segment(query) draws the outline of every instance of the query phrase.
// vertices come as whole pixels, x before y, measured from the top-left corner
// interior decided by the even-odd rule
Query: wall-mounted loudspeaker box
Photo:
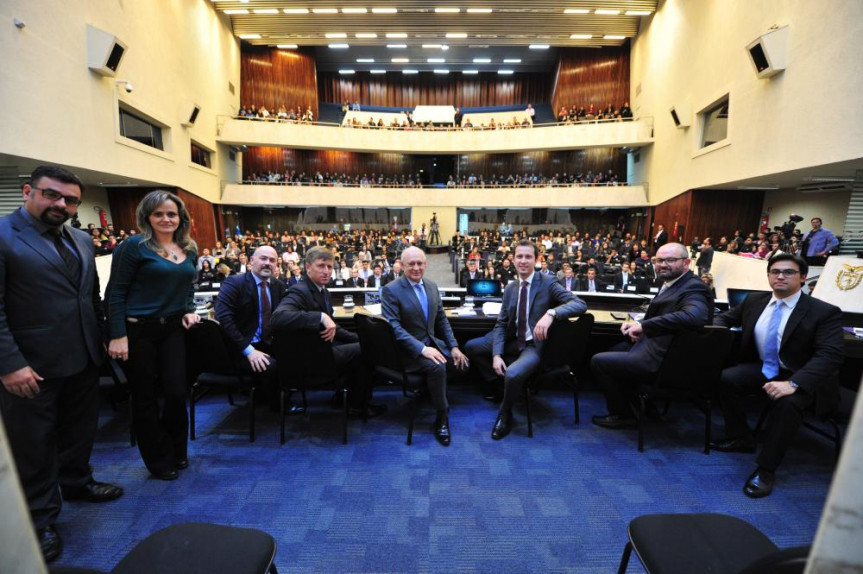
[[[111,34],[87,24],[87,35],[88,67],[93,71],[104,76],[114,77],[126,50],[127,45]]]
[[[674,125],[678,128],[685,128],[691,126],[691,108],[689,104],[673,105],[669,111]]]
[[[201,107],[194,103],[189,103],[182,108],[182,111],[180,121],[182,126],[190,127],[194,125],[198,117]]]
[[[753,41],[746,48],[750,58],[755,68],[756,73],[759,78],[769,78],[783,71],[787,66],[787,57],[789,34],[789,26],[784,26],[772,30]]]

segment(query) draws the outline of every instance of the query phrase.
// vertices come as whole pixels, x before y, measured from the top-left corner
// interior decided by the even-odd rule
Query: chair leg
[[[829,419],[828,423],[829,422],[833,429],[833,437],[835,452],[835,461],[838,463],[840,457],[842,445],[843,436],[842,435],[842,431],[838,423],[834,419]]]
[[[708,455],[710,454],[710,447],[712,428],[712,401],[708,398],[706,401],[705,424],[705,434],[704,453]]]
[[[250,409],[249,434],[249,442],[252,443],[254,442],[256,437],[255,430],[255,393],[256,389],[253,385],[250,390],[249,405]]]
[[[134,448],[137,444],[134,428],[132,423],[133,419],[133,399],[130,393],[128,401],[129,407],[130,441],[130,446]]]
[[[348,397],[348,390],[346,386],[342,390],[342,395],[344,407],[343,420],[343,438],[342,443],[347,445],[348,439],[348,416],[349,412]]]
[[[418,409],[419,397],[415,393],[411,400],[411,404],[409,424],[408,432],[407,437],[407,444],[408,446],[412,445],[412,438],[415,420]]]
[[[644,430],[643,431],[646,405],[646,397],[643,395],[639,395],[639,410],[637,418],[638,434],[638,452],[644,452],[644,442],[643,438]]]
[[[280,391],[280,445],[284,445],[286,441],[285,432],[285,412],[286,396],[287,392],[283,387]]]
[[[574,415],[574,419],[575,425],[580,425],[580,416],[579,393],[578,380],[574,373],[569,373],[572,378],[573,393]]]
[[[268,574],[278,574],[278,572],[275,563],[271,563],[269,568],[268,570]]]
[[[526,414],[528,426],[528,437],[533,439],[533,429],[531,408],[531,401],[530,397],[531,391],[530,387],[529,382],[525,384],[524,391]]]
[[[626,544],[621,560],[618,571],[618,574],[625,574],[631,554],[632,550],[632,544],[630,540]]]
[[[190,438],[191,442],[196,440],[196,396],[195,392],[197,388],[198,384],[193,384],[190,391],[189,400],[189,406]]]
[[[230,405],[233,406],[235,405],[232,392],[229,390],[228,389],[227,395],[229,402]]]

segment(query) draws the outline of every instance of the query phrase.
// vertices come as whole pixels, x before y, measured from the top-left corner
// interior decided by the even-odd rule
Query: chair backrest
[[[738,574],[803,574],[811,548],[811,546],[800,546],[783,549],[775,553],[764,557],[747,566]]]
[[[275,333],[272,347],[273,355],[276,360],[279,379],[284,386],[298,386],[300,382],[307,383],[324,379],[328,380],[338,378],[338,372],[333,355],[332,343],[322,339],[319,332],[308,330],[283,330]]]
[[[732,344],[732,334],[726,327],[706,326],[698,330],[679,333],[674,338],[662,362],[656,382],[657,386],[662,388],[689,389],[694,390],[714,385],[718,380]]]
[[[542,364],[544,369],[551,369],[565,365],[573,369],[577,367],[583,360],[587,351],[589,336],[595,320],[592,314],[588,313],[580,316],[575,321],[567,320],[554,322],[549,332],[549,337],[545,346]]]
[[[384,318],[361,314],[356,314],[354,318],[363,358],[371,367],[381,367],[401,373],[405,372],[401,359],[401,352],[398,346],[392,326]]]
[[[238,374],[236,359],[236,352],[231,349],[227,343],[221,327],[216,321],[209,319],[204,319],[186,332],[186,347],[187,373],[189,380],[195,380],[197,376],[204,372],[226,375],[234,375]]]

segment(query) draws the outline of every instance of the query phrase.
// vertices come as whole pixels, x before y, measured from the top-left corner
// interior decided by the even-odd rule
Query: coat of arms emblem
[[[863,266],[855,266],[847,264],[843,264],[842,267],[837,274],[835,280],[835,284],[840,290],[849,291],[854,289],[860,284],[863,279]]]

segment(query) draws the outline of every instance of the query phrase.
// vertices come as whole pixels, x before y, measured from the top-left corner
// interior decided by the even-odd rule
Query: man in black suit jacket
[[[713,315],[713,299],[707,286],[689,270],[690,261],[686,247],[678,243],[667,243],[657,253],[656,261],[659,277],[663,282],[662,290],[652,300],[642,321],[624,323],[620,331],[632,341],[617,346],[612,351],[595,354],[591,361],[591,369],[606,394],[609,414],[593,417],[593,423],[608,428],[623,428],[635,426],[636,422],[630,407],[630,396],[635,384],[655,377],[675,335],[692,330],[696,330],[711,322]]]
[[[392,267],[390,271],[384,275],[384,285],[385,285],[398,279],[403,275],[402,268],[402,264],[400,259],[396,259],[393,263]]]
[[[77,210],[84,187],[79,177],[59,167],[39,166],[31,175],[31,182],[23,186],[24,206],[0,220],[0,397],[0,407],[19,476],[44,557],[49,562],[59,557],[63,546],[54,526],[64,500],[108,501],[122,496],[122,488],[94,480],[89,461],[97,429],[99,406],[98,373],[106,352],[103,340],[104,320],[94,259],[94,247],[88,234],[64,224]]]
[[[597,276],[597,270],[592,267],[588,267],[586,276],[579,278],[579,285],[578,290],[585,292],[604,292],[604,284]]]
[[[842,314],[840,308],[803,294],[801,290],[808,272],[808,265],[802,258],[789,254],[779,254],[768,262],[768,280],[773,293],[752,293],[740,305],[716,318],[717,325],[742,328],[739,364],[724,370],[720,382],[720,394],[725,421],[726,439],[711,445],[717,450],[725,452],[755,452],[756,443],[747,423],[744,407],[747,396],[765,394],[774,404],[766,426],[764,446],[757,458],[758,467],[744,485],[745,495],[756,498],[769,495],[773,490],[775,472],[801,424],[804,410],[814,405],[817,414],[828,414],[840,402],[838,373],[843,361]]]
[[[469,279],[478,279],[482,277],[482,275],[477,269],[477,260],[473,259],[466,260],[466,266],[460,271],[459,282],[459,287],[467,287]]]
[[[365,283],[363,279],[359,277],[359,273],[357,269],[351,269],[351,277],[346,283],[346,287],[357,288],[365,288]]]
[[[572,267],[569,263],[563,263],[563,271],[564,277],[557,281],[568,291],[579,291],[580,289],[579,279],[574,274]]]
[[[668,234],[663,225],[659,224],[657,227],[657,232],[654,238],[654,248],[656,251],[668,242]]]
[[[620,272],[615,275],[614,282],[615,291],[620,292],[624,292],[629,285],[635,285],[635,278],[631,271],[630,264],[627,262],[622,263]]]
[[[498,441],[510,433],[512,422],[512,406],[520,395],[525,381],[539,368],[549,327],[556,320],[564,320],[583,313],[587,308],[585,303],[563,287],[554,277],[535,272],[535,262],[538,251],[536,245],[528,240],[522,240],[516,245],[514,258],[518,278],[507,286],[504,292],[501,309],[493,331],[485,336],[473,339],[465,345],[466,353],[477,366],[484,380],[488,383],[504,377],[504,392],[498,415],[492,430],[492,438]]]

